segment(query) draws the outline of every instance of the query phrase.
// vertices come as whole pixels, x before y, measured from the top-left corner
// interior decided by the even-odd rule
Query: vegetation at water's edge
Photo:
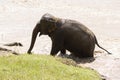
[[[90,69],[75,67],[71,65],[66,65],[57,60],[56,59],[55,57],[44,55],[20,55],[18,56],[12,55],[10,56],[0,56],[0,80],[101,80],[100,77],[100,76],[97,72]]]

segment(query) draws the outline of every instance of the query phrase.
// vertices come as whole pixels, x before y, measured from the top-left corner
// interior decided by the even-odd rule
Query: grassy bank
[[[98,73],[92,70],[88,69],[82,68],[72,66],[68,65],[70,66],[64,64],[57,60],[56,59],[56,58],[50,56],[42,55],[20,55],[18,56],[13,55],[9,56],[0,56],[0,80],[100,80],[100,77]]]

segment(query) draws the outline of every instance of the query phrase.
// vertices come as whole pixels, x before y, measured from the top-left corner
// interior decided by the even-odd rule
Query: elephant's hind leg
[[[62,55],[66,54],[66,49],[62,49],[61,52],[61,54],[64,54]]]
[[[77,57],[82,58],[94,57],[94,56],[93,52],[84,52],[86,53],[82,52],[80,53],[71,53],[71,55],[73,55]]]

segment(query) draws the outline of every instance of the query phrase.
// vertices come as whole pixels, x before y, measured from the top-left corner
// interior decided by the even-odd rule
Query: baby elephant
[[[94,54],[95,44],[99,47],[107,52],[109,53],[107,54],[112,54],[106,50],[99,45],[95,36],[93,32],[85,26],[82,24],[74,20],[65,19],[61,19],[53,16],[53,15],[46,13],[48,14],[44,14],[39,22],[38,22],[33,31],[32,36],[30,48],[29,47],[28,53],[31,54],[31,51],[33,47],[38,33],[39,33],[39,37],[41,35],[47,35],[51,38],[52,42],[52,47],[51,52],[50,54],[54,56],[60,51],[61,51],[61,54],[66,54],[66,50],[70,51],[71,53],[72,54],[78,57],[94,57]]]

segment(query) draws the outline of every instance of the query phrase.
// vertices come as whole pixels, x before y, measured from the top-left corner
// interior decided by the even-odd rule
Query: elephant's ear
[[[55,19],[51,19],[48,21],[52,24],[49,26],[48,32],[50,33],[56,30],[59,26],[59,19],[57,18],[53,18]]]

